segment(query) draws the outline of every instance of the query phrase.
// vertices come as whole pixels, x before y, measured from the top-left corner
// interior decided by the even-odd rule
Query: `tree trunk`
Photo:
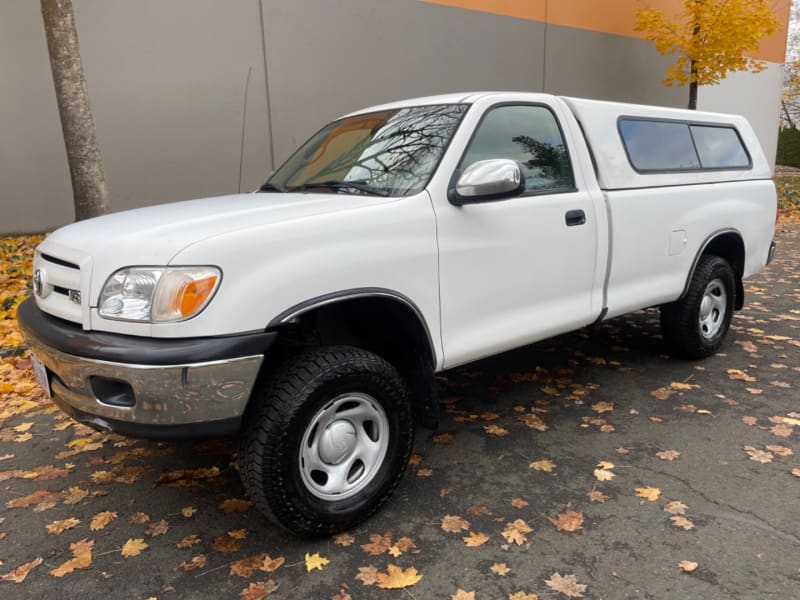
[[[62,128],[72,183],[75,213],[75,219],[80,220],[108,213],[109,208],[108,195],[101,156],[97,141],[80,54],[72,4],[71,0],[41,0],[41,7]]]
[[[698,89],[698,85],[696,77],[697,73],[695,68],[694,61],[692,61],[690,76],[689,97],[689,101],[688,108],[692,110],[697,110]]]
[[[785,100],[781,99],[781,106],[784,113],[784,118],[788,124],[789,127],[793,129],[795,128],[795,125],[788,109]]]

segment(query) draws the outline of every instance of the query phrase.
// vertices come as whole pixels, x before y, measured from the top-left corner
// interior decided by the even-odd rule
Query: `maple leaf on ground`
[[[608,461],[601,461],[596,465],[598,469],[607,470],[613,469],[616,465],[612,462]]]
[[[440,433],[442,434],[434,435],[432,439],[435,443],[444,444],[451,444],[454,439],[453,434],[449,433]]]
[[[229,531],[228,534],[233,538],[239,540],[244,540],[247,536],[247,529],[235,529]]]
[[[680,501],[675,500],[667,503],[664,508],[664,511],[674,515],[683,515],[688,507]]]
[[[745,372],[739,369],[727,369],[727,373],[732,380],[748,382],[754,382],[758,379],[749,375]]]
[[[150,516],[145,513],[141,512],[136,512],[131,515],[128,520],[130,524],[144,524],[150,520]]]
[[[771,452],[776,455],[781,456],[791,456],[794,454],[792,449],[786,447],[781,445],[766,445],[765,448],[767,451]]]
[[[378,587],[385,589],[400,589],[414,585],[420,581],[423,576],[417,572],[414,567],[410,567],[404,570],[400,567],[390,563],[387,567],[387,573],[378,572],[377,577]]]
[[[451,596],[451,600],[476,600],[475,593],[474,591],[468,592],[460,588]]]
[[[660,497],[661,491],[659,488],[653,487],[642,487],[635,489],[636,495],[639,497],[649,501],[656,501]]]
[[[105,470],[102,470],[94,472],[89,476],[92,482],[99,485],[104,484],[108,484],[113,483],[115,475],[110,471]]]
[[[121,551],[121,555],[126,558],[131,557],[139,556],[141,552],[149,547],[142,538],[129,538],[123,546]]]
[[[245,578],[250,578],[254,570],[261,570],[266,553],[262,553],[234,562],[230,567],[229,575],[236,575]]]
[[[679,563],[680,570],[687,573],[690,573],[696,570],[698,566],[698,563],[690,561],[684,560]]]
[[[518,545],[524,544],[527,540],[526,533],[530,533],[534,530],[526,524],[525,520],[518,519],[506,525],[505,529],[501,533],[508,543],[514,543]]]
[[[201,541],[198,534],[190,534],[181,539],[176,545],[177,548],[184,549],[189,548],[197,544]]]
[[[667,388],[662,387],[657,389],[650,392],[650,395],[659,400],[665,400],[675,393],[675,391]]]
[[[377,576],[378,572],[376,568],[372,566],[365,567],[359,567],[359,572],[354,578],[361,581],[363,586],[373,585],[378,581]]]
[[[165,484],[172,487],[184,487],[192,485],[196,485],[197,481],[218,477],[221,471],[215,466],[210,468],[184,469],[176,470],[161,474],[155,485],[160,485]]]
[[[572,598],[582,597],[587,588],[587,585],[578,583],[575,574],[562,576],[557,572],[544,582],[553,590]]]
[[[512,506],[516,508],[523,508],[529,505],[530,504],[526,501],[520,498],[513,498],[511,501]]]
[[[185,561],[176,566],[175,570],[181,569],[186,572],[188,572],[205,566],[207,562],[207,557],[204,553],[199,555],[195,556],[189,561]]]
[[[458,516],[450,515],[445,515],[441,521],[441,529],[450,533],[458,533],[464,530],[468,530],[470,526],[469,522]]]
[[[526,413],[528,414],[521,415],[517,418],[521,421],[529,428],[542,432],[546,431],[548,427],[541,418],[537,414],[531,413]]]
[[[91,566],[92,560],[92,553],[94,542],[84,539],[78,542],[70,544],[70,549],[72,558],[56,568],[50,571],[50,574],[56,577],[61,577],[74,571],[80,569],[80,570],[87,569]]]
[[[491,511],[485,506],[477,505],[472,505],[466,510],[469,514],[474,516],[483,515],[492,515]]]
[[[49,534],[54,534],[59,535],[65,531],[73,528],[77,526],[80,522],[80,520],[76,518],[69,518],[67,519],[55,521],[47,525],[46,527]]]
[[[591,409],[599,414],[607,412],[613,412],[613,403],[605,402],[598,402],[591,405]]]
[[[794,468],[791,472],[793,476],[800,477],[800,468]]]
[[[673,450],[666,450],[656,453],[656,456],[663,460],[667,460],[670,461],[674,460],[682,454],[680,452]]]
[[[197,510],[196,508],[191,506],[188,506],[181,509],[181,513],[185,518],[189,518],[193,517],[193,515],[197,513],[198,508]]]
[[[318,553],[311,554],[307,553],[305,555],[305,565],[308,573],[309,572],[316,569],[321,571],[330,562],[327,558],[323,557]]]
[[[557,520],[549,517],[548,518],[559,531],[574,532],[582,529],[582,525],[584,520],[584,516],[581,512],[577,512],[568,508],[564,513],[559,514]]]
[[[240,592],[240,598],[243,600],[262,600],[279,588],[279,584],[278,584],[271,579],[265,581],[250,583],[248,587],[244,589]]]
[[[777,424],[770,428],[772,434],[778,437],[787,438],[791,436],[794,430],[792,426],[784,424]]]
[[[349,593],[349,588],[346,583],[341,583],[339,592],[330,598],[330,600],[352,600],[352,596]]]
[[[23,582],[31,571],[43,563],[43,559],[40,557],[32,561],[21,565],[7,574],[0,576],[0,582],[12,582],[18,584]]]
[[[519,592],[512,593],[508,595],[509,600],[538,600],[538,595],[535,593],[527,593],[523,591],[517,591]]]
[[[504,563],[495,563],[489,568],[492,572],[500,576],[504,576],[512,570]]]
[[[603,503],[607,501],[608,497],[600,491],[594,489],[588,492],[587,491],[587,496],[590,502],[596,502]]]
[[[165,534],[169,528],[169,524],[164,520],[160,520],[149,525],[145,532],[149,536],[154,537]]]
[[[240,547],[239,541],[229,535],[225,534],[217,537],[212,544],[212,548],[216,551],[222,553],[232,553],[238,551]]]
[[[371,555],[376,556],[384,553],[388,551],[392,544],[392,533],[387,531],[384,535],[376,534],[370,534],[370,543],[361,545],[362,550]]]
[[[227,514],[236,513],[243,513],[250,509],[253,503],[248,500],[231,498],[233,499],[227,499],[218,506],[219,509]]]
[[[543,459],[529,463],[529,468],[537,471],[541,471],[545,472],[550,473],[556,468],[556,464],[548,459]]]
[[[674,525],[681,528],[686,530],[690,530],[694,528],[694,523],[687,518],[679,515],[674,515],[670,519]]]
[[[509,431],[506,429],[497,425],[490,425],[484,426],[484,430],[490,435],[500,437],[508,435]]]
[[[616,475],[613,471],[605,469],[595,469],[593,473],[595,478],[599,481],[609,481],[613,479]]]
[[[431,477],[433,473],[432,469],[428,468],[422,468],[417,470],[416,475],[419,477]]]
[[[482,545],[488,541],[489,537],[482,533],[469,532],[471,533],[467,536],[463,537],[464,542],[467,547],[478,547]]]
[[[108,511],[103,511],[93,516],[90,525],[90,531],[98,531],[103,529],[112,521],[117,518],[118,514],[116,512]]]
[[[752,416],[743,416],[741,419],[744,424],[748,426],[753,426],[757,423],[758,419],[756,417]]]
[[[70,505],[76,504],[84,499],[88,496],[89,492],[80,488],[76,486],[70,487],[64,500],[63,499],[63,504]]]
[[[31,494],[5,502],[7,503],[4,505],[8,508],[26,508],[35,505],[40,505],[44,504],[54,506],[63,496],[61,492],[53,492],[46,490],[39,490]]]
[[[775,456],[770,452],[758,449],[752,446],[744,446],[745,453],[747,453],[751,460],[764,464],[766,463],[770,463]]]
[[[267,554],[266,554],[262,565],[260,569],[268,573],[272,573],[282,566],[285,562],[285,558],[282,556],[273,559]]]
[[[406,537],[405,536],[398,539],[395,545],[401,552],[407,552],[411,550],[416,548],[416,544],[412,538]]]
[[[352,545],[355,541],[355,537],[351,533],[347,532],[336,534],[333,538],[335,544],[345,547]]]

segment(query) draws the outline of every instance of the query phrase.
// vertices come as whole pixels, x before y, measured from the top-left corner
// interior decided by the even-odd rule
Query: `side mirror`
[[[525,182],[520,165],[516,161],[508,159],[489,159],[475,162],[467,167],[459,177],[454,188],[450,189],[449,198],[450,202],[457,205],[509,198],[521,194],[525,188]]]

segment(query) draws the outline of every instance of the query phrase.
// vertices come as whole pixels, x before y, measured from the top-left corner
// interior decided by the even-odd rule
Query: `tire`
[[[240,472],[245,490],[258,508],[272,521],[301,536],[324,536],[348,529],[370,517],[388,500],[402,477],[413,445],[413,420],[406,384],[393,366],[379,356],[353,347],[340,346],[311,350],[287,361],[266,380],[258,384],[251,402],[257,403],[251,413],[240,443]]]
[[[705,358],[716,352],[722,344],[729,329],[735,304],[736,285],[734,272],[728,262],[721,257],[706,255],[700,258],[686,293],[683,298],[675,302],[661,306],[661,332],[668,350],[674,355],[691,359]]]

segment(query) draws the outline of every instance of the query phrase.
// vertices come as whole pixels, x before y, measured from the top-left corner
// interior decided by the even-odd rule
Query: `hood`
[[[325,194],[249,193],[178,202],[120,212],[68,225],[57,230],[44,241],[40,248],[42,252],[47,252],[48,245],[70,248],[92,256],[95,262],[104,257],[112,257],[117,267],[133,265],[166,265],[182,248],[207,238],[241,229],[264,225],[386,202],[383,197],[337,194]]]
[[[99,293],[99,288],[110,274],[122,267],[167,265],[183,248],[208,238],[236,231],[329,213],[376,205],[392,200],[375,196],[309,193],[248,193],[172,203],[120,212],[68,225],[55,231],[38,248],[39,252],[79,264],[91,265],[91,294],[94,299]]]

